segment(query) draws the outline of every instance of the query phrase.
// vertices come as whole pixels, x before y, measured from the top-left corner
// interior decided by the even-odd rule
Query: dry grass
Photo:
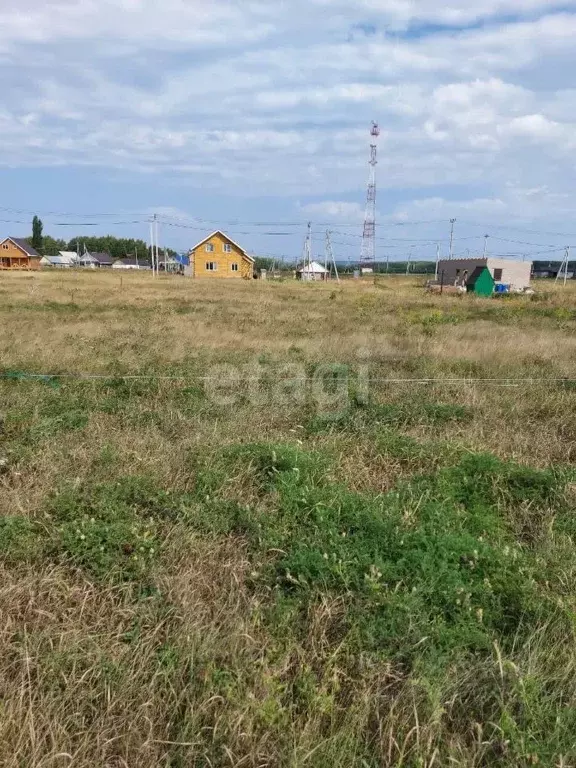
[[[576,287],[539,286],[538,296],[495,300],[426,295],[418,281],[399,277],[337,286],[255,283],[199,282],[110,272],[0,276],[0,360],[8,378],[1,379],[0,516],[27,518],[48,540],[56,523],[48,501],[57,490],[101,483],[109,487],[129,474],[150,477],[171,494],[194,493],[200,465],[216,470],[223,447],[258,442],[299,446],[331,456],[331,478],[358,493],[386,494],[400,482],[453,461],[445,451],[486,452],[533,467],[570,466],[576,458],[576,387],[555,379],[576,378]],[[298,610],[254,575],[278,556],[273,550],[254,558],[248,539],[230,532],[210,533],[185,521],[160,517],[154,524],[163,549],[143,584],[102,579],[55,551],[14,560],[0,549],[0,765],[130,768],[217,766],[405,766],[576,765],[576,749],[543,714],[575,707],[576,656],[571,639],[548,619],[526,637],[484,654],[456,656],[442,668],[411,669],[386,654],[371,655],[350,640],[345,628],[353,595],[328,589]],[[304,403],[239,400],[236,407],[217,406],[203,395],[204,378],[220,363],[240,365],[243,377],[259,366],[274,380],[283,364],[301,365],[307,377],[319,363],[368,364],[373,402],[408,408],[421,402],[465,407],[468,417],[457,420],[408,419],[391,427],[412,448],[386,448],[379,424],[308,433],[316,408],[308,396]],[[563,577],[549,577],[558,600],[575,605],[574,570],[566,541],[551,533],[537,554]],[[230,463],[220,494],[273,515],[277,498],[263,496],[247,472]],[[93,374],[105,379],[63,378],[56,383],[26,378],[24,374]],[[532,706],[548,729],[546,734],[518,711]],[[479,380],[515,379],[508,385]],[[119,380],[132,374],[151,378]]]

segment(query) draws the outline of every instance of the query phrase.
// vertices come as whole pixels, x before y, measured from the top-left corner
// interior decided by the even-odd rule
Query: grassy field
[[[416,278],[391,277],[364,284],[204,283],[138,274],[0,274],[0,417],[0,766],[68,768],[309,767],[576,766],[576,560],[574,555],[576,483],[576,287],[539,284],[536,296],[487,299],[427,295]]]

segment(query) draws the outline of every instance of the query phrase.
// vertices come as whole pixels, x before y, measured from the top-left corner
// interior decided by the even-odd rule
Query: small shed
[[[328,273],[326,269],[317,261],[310,261],[312,262],[303,264],[297,267],[296,273],[296,277],[298,280],[311,281],[323,281],[327,279]]]
[[[473,271],[466,284],[467,293],[468,291],[480,296],[488,297],[493,295],[495,287],[495,281],[489,269],[485,266],[477,266]]]

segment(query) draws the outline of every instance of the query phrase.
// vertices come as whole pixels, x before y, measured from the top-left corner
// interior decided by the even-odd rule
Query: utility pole
[[[333,251],[330,234],[330,231],[326,231],[326,261],[331,260],[331,269],[333,266],[337,282],[340,283],[339,275]]]
[[[159,274],[159,226],[157,216],[157,214],[154,214],[155,232],[155,258],[156,274],[156,278]]]
[[[485,260],[487,258],[488,248],[488,240],[489,236],[487,233],[484,237],[484,251],[483,256]]]
[[[436,249],[436,254],[435,275],[435,281],[437,281],[438,277],[438,272],[440,257],[440,244],[437,244]]]
[[[456,222],[456,218],[451,218],[450,221],[451,227],[450,242],[449,255],[449,259],[453,259],[453,242],[454,230],[454,226]]]
[[[306,240],[305,239],[304,255],[303,276],[306,275],[305,279],[311,280],[312,245],[312,225],[310,221],[308,224]]]
[[[152,271],[154,276],[154,222],[153,218],[150,222],[150,252]]]
[[[556,278],[555,282],[557,283],[561,276],[564,271],[564,279],[563,283],[565,287],[566,285],[568,272],[570,251],[570,246],[566,246],[564,259],[561,266]]]

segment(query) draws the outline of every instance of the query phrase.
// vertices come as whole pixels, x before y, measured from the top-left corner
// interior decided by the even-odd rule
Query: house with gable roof
[[[40,268],[40,261],[41,257],[33,247],[23,238],[8,237],[0,242],[0,270],[36,270]]]
[[[244,279],[252,279],[254,272],[254,259],[239,245],[224,233],[220,231],[216,231],[201,241],[190,250],[190,263],[192,274],[195,278],[206,278],[217,279],[221,278]]]

